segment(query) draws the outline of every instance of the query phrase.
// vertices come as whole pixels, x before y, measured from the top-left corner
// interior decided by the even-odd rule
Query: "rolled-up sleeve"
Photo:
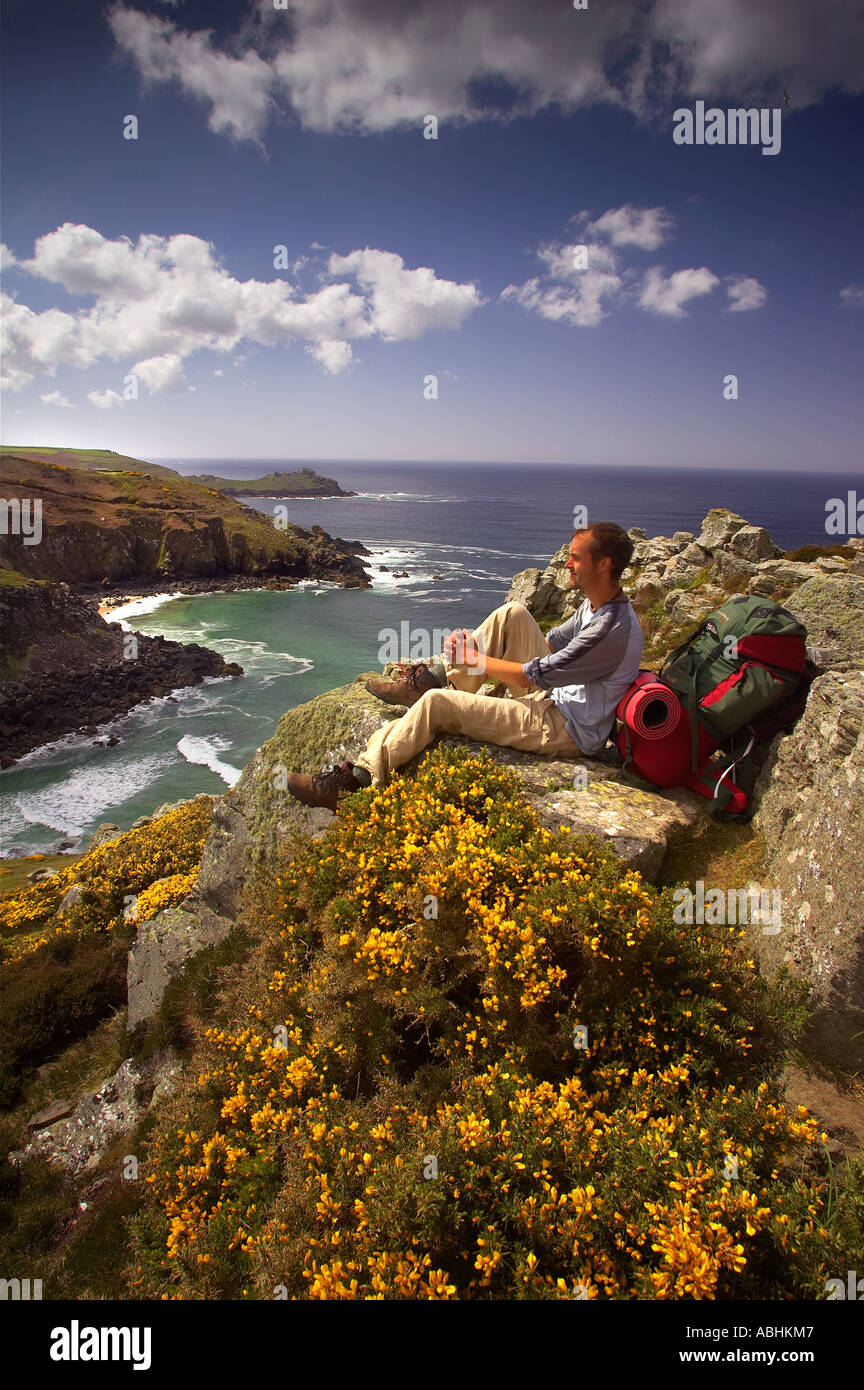
[[[612,674],[621,663],[627,646],[628,632],[626,625],[620,622],[614,609],[610,608],[583,627],[567,644],[548,656],[534,658],[523,664],[523,675],[537,687],[548,690],[605,678]]]

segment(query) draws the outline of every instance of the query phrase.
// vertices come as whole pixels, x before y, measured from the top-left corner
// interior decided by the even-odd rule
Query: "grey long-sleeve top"
[[[616,706],[639,672],[644,640],[638,620],[628,597],[621,591],[616,597],[593,611],[587,598],[572,617],[546,634],[554,651],[547,656],[533,658],[523,664],[523,673],[533,684],[548,691],[564,717],[572,737],[584,753],[590,754],[603,748],[614,724]]]

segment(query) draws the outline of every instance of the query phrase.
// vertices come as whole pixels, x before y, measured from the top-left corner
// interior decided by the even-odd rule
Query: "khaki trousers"
[[[563,716],[544,690],[524,694],[524,687],[509,687],[516,698],[508,699],[477,694],[486,679],[485,674],[470,673],[466,667],[447,664],[448,688],[426,691],[404,715],[376,731],[354,763],[368,770],[375,785],[388,782],[393,771],[404,765],[431,742],[437,733],[451,733],[536,753],[568,758],[583,756],[568,730]],[[532,616],[522,604],[510,602],[496,609],[472,634],[479,647],[487,656],[520,663],[550,654],[546,639]]]

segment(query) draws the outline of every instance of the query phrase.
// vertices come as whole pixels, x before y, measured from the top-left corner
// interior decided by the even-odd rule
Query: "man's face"
[[[569,571],[571,588],[584,588],[601,575],[601,571],[595,563],[590,550],[592,536],[588,532],[573,537],[569,550],[569,555],[564,567]],[[598,564],[602,567],[607,563],[602,557]]]

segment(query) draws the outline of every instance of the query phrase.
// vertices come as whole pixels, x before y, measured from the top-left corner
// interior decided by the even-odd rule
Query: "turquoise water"
[[[763,526],[785,547],[825,541],[825,498],[844,495],[850,480],[814,476],[627,470],[334,463],[317,467],[362,494],[356,498],[288,501],[288,518],[305,526],[321,524],[330,534],[363,541],[370,549],[371,590],[346,590],[312,581],[289,591],[255,591],[144,602],[123,620],[139,631],[213,647],[245,668],[244,678],[210,681],[143,706],[99,730],[121,738],[115,747],[94,746],[92,737],[73,736],[30,754],[1,775],[4,856],[54,850],[65,839],[77,845],[106,819],[124,828],[162,803],[205,792],[224,793],[288,709],[381,664],[378,654],[387,631],[406,623],[412,636],[458,626],[474,626],[505,597],[513,574],[529,565],[543,565],[567,538],[574,505],[587,505],[590,519],[611,519],[668,535],[678,529],[696,530],[710,506],[725,505]],[[251,476],[274,467],[273,459],[230,466],[219,460],[197,460],[185,470]],[[256,498],[256,508],[272,513],[277,501]],[[409,571],[406,579],[393,579],[393,569]]]

